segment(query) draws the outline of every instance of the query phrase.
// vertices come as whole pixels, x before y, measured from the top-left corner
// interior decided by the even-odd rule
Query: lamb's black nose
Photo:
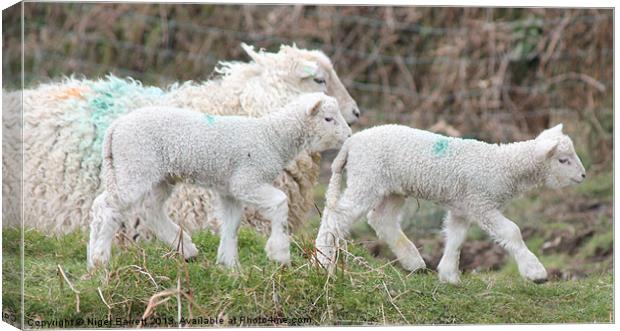
[[[585,179],[586,178],[586,174],[584,172],[583,174],[582,172],[581,177]]]
[[[353,111],[354,116],[357,118],[359,118],[361,113],[360,114],[360,110],[358,108],[354,108]]]

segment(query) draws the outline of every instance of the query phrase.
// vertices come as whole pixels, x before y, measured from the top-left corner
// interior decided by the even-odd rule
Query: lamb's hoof
[[[291,261],[290,253],[287,249],[285,252],[279,251],[281,252],[267,252],[267,255],[270,260],[278,262],[285,265],[290,265]]]
[[[549,280],[546,278],[542,279],[538,279],[532,280],[534,283],[538,284],[542,284],[547,282]]]
[[[401,260],[400,262],[403,267],[407,270],[411,272],[420,272],[426,269],[426,265],[423,259],[419,258],[420,259],[415,259]]]
[[[316,258],[316,262],[330,274],[333,274],[335,270],[335,264],[332,259],[331,259],[326,256],[321,255],[317,254]]]
[[[218,256],[217,263],[218,264],[228,269],[235,270],[236,270],[240,269],[240,265],[239,260],[233,257],[222,257]]]
[[[428,274],[432,271],[430,269],[426,267],[423,267],[409,272],[412,274],[419,274],[421,275]]]
[[[97,253],[94,254],[88,258],[87,263],[87,272],[91,272],[98,268],[102,266],[106,266],[107,265],[108,257],[107,258],[105,254],[96,254]]]
[[[534,282],[539,284],[547,281],[548,277],[547,272],[543,265],[537,260],[535,260],[528,263],[523,266],[523,270],[520,270],[522,275],[527,279]]]
[[[440,270],[438,274],[440,282],[444,283],[448,283],[454,285],[458,285],[460,282],[460,276],[458,272],[442,272]]]
[[[289,243],[288,238],[278,238],[270,237],[266,244],[265,249],[267,255],[269,259],[283,264],[287,265],[291,263],[291,259],[289,247]]]
[[[187,244],[184,244],[183,251],[183,255],[186,261],[187,261],[191,260],[197,256],[199,252],[195,245],[191,242]]]

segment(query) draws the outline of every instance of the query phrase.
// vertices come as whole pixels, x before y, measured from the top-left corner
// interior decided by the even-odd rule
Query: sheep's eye
[[[559,161],[561,164],[565,164],[568,163],[569,160],[565,158],[561,159],[559,159]]]
[[[316,82],[318,84],[325,84],[325,79],[321,78],[314,78],[314,82]]]
[[[334,119],[331,117],[326,117],[325,120],[327,122],[332,122]]]

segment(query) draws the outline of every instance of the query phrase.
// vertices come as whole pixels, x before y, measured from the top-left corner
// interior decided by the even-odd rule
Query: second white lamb
[[[399,125],[378,126],[357,133],[346,141],[332,165],[332,175],[326,196],[326,205],[316,243],[318,261],[332,271],[334,266],[339,243],[347,234],[352,223],[367,213],[369,223],[381,239],[385,240],[405,268],[412,271],[425,267],[425,263],[414,244],[402,233],[400,225],[405,197],[413,197],[432,201],[448,209],[444,224],[446,238],[444,254],[438,266],[439,280],[451,283],[459,283],[458,266],[461,246],[471,223],[476,223],[509,252],[516,260],[520,273],[526,278],[539,283],[547,279],[547,271],[525,244],[518,226],[503,215],[500,209],[512,198],[521,193],[544,185],[556,189],[583,182],[586,170],[575,152],[571,138],[562,133],[562,124],[542,132],[536,139],[508,144],[490,144],[474,140],[448,137]],[[340,188],[342,173],[346,169],[346,188],[341,195]]]

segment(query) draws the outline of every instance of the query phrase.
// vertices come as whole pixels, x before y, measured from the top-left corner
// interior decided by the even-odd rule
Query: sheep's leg
[[[87,249],[87,268],[90,270],[99,264],[106,265],[110,257],[112,242],[115,234],[121,226],[121,214],[119,209],[108,193],[104,191],[94,201],[91,209],[92,221],[90,225],[90,237]]]
[[[258,208],[267,219],[271,220],[271,233],[265,248],[268,257],[272,260],[285,264],[290,264],[290,240],[286,232],[285,227],[287,223],[288,211],[287,197],[285,193],[278,189],[270,185],[265,184],[253,190],[247,190],[247,185],[242,189],[238,189],[235,195],[240,201],[254,205]]]
[[[334,271],[338,248],[341,240],[346,237],[352,224],[375,205],[378,200],[372,193],[357,191],[356,189],[348,187],[344,192],[341,198],[333,210],[325,208],[315,244],[317,260],[321,265],[327,269],[330,273]]]
[[[400,225],[402,218],[402,208],[405,202],[405,197],[398,195],[392,195],[385,198],[372,210],[368,214],[368,222],[373,228],[379,238],[387,243],[396,256],[403,267],[408,270],[413,271],[427,267],[417,248],[407,237],[403,232]]]
[[[486,231],[502,246],[514,257],[518,265],[519,272],[526,278],[538,283],[543,282],[547,280],[547,271],[534,254],[526,246],[522,238],[521,232],[517,225],[501,214],[501,212],[494,210],[483,215],[479,222],[480,226]]]
[[[470,223],[466,218],[461,215],[448,211],[445,218],[444,223],[445,246],[443,255],[437,267],[440,281],[455,284],[459,283],[460,280],[459,269],[460,249],[466,237]]]
[[[217,214],[215,215],[221,222],[219,233],[220,237],[220,242],[217,255],[217,263],[221,264],[225,266],[235,268],[239,267],[238,254],[237,235],[239,226],[243,212],[243,206],[236,199],[229,197],[222,197],[215,193],[214,192],[213,197],[219,200],[217,206],[214,211]]]
[[[166,242],[174,249],[178,247],[186,259],[190,259],[199,253],[191,238],[185,231],[181,234],[181,228],[170,219],[166,213],[165,207],[165,203],[172,192],[172,186],[167,183],[160,183],[144,196],[143,201],[143,211],[145,224],[149,227],[158,238]],[[179,238],[183,237],[182,245],[179,245]]]

